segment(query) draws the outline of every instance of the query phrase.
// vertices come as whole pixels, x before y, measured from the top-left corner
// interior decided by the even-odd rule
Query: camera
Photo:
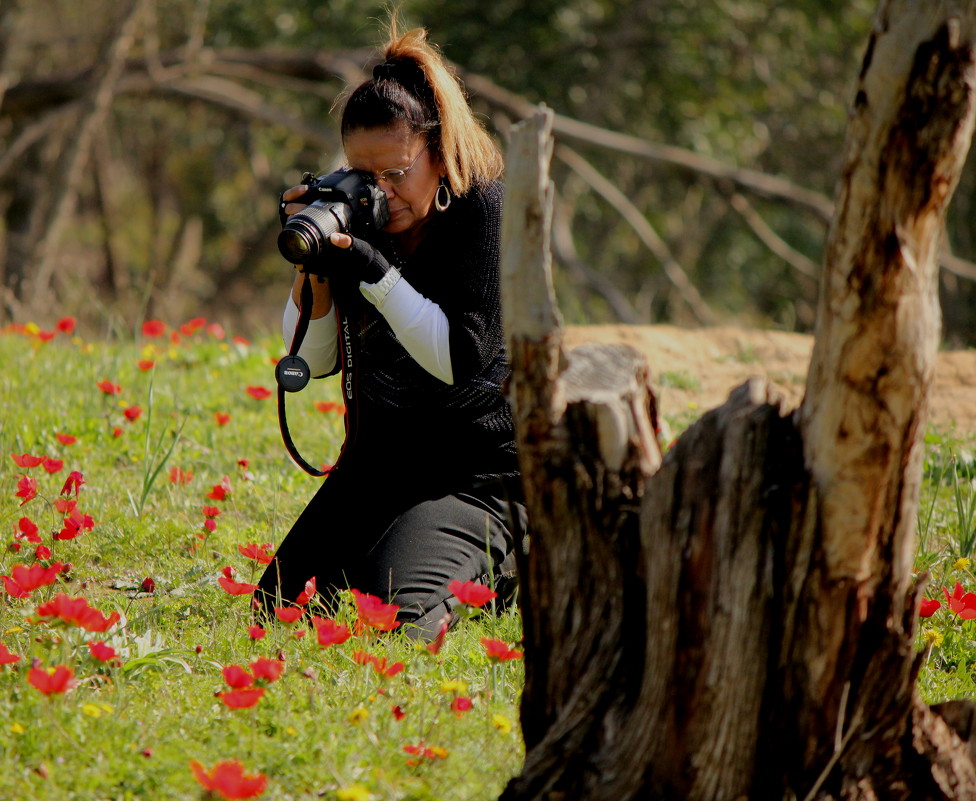
[[[314,177],[310,172],[303,175],[302,182],[310,187],[303,196],[290,202],[308,204],[306,208],[287,219],[277,239],[278,248],[283,257],[293,264],[308,265],[321,255],[332,233],[348,233],[359,238],[366,238],[372,232],[382,229],[389,219],[386,194],[375,182],[369,173],[347,169]]]

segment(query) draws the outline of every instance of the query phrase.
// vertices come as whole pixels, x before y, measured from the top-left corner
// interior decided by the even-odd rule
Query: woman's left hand
[[[338,271],[346,269],[353,272],[357,280],[370,284],[378,283],[392,267],[386,258],[375,248],[367,242],[344,233],[332,233],[329,242],[336,248],[332,255]],[[331,274],[337,275],[334,269]]]

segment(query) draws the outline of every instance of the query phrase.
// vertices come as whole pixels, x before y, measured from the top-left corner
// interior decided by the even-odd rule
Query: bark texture
[[[815,346],[804,403],[792,413],[758,380],[747,382],[688,430],[663,459],[656,437],[652,376],[636,351],[622,346],[586,346],[565,354],[548,272],[550,114],[544,111],[512,132],[508,169],[509,191],[503,235],[503,299],[513,367],[512,397],[532,529],[530,549],[522,567],[526,681],[521,705],[526,764],[502,795],[503,801],[664,798],[725,801],[733,799],[976,799],[973,734],[976,709],[966,701],[927,708],[914,691],[920,658],[913,652],[918,591],[911,572],[926,404],[939,332],[936,284],[939,231],[973,134],[975,3],[883,1],[855,93],[838,210],[829,236]]]

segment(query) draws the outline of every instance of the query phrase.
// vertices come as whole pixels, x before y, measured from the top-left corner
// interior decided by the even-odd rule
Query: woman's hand
[[[304,203],[289,202],[299,199],[308,192],[309,187],[303,184],[292,187],[281,193],[279,204],[279,215],[283,224],[291,216],[301,211],[308,206]]]

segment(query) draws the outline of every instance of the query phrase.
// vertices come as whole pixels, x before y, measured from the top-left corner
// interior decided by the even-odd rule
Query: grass
[[[41,586],[23,600],[5,594],[0,602],[0,642],[21,659],[0,669],[0,799],[188,799],[204,794],[188,765],[195,759],[208,769],[222,761],[239,760],[248,772],[267,775],[266,799],[482,799],[496,797],[522,760],[516,710],[522,681],[521,661],[490,662],[480,639],[488,636],[514,645],[522,637],[517,615],[475,616],[452,631],[436,656],[397,631],[381,636],[368,629],[340,644],[322,646],[308,624],[273,623],[261,639],[251,638],[249,596],[231,596],[217,583],[228,566],[238,582],[255,581],[263,566],[241,554],[239,546],[279,542],[319,483],[292,465],[281,444],[273,402],[255,388],[271,388],[278,343],[222,339],[220,329],[190,325],[179,337],[93,343],[65,334],[43,343],[33,328],[0,334],[0,358],[17,367],[0,374],[0,521],[6,536],[0,574],[10,576],[15,565],[35,564],[35,544],[13,537],[27,517],[53,561],[70,564],[55,585]],[[310,390],[288,399],[291,428],[303,454],[322,463],[335,459],[343,434],[334,382],[315,382]],[[249,665],[262,657],[284,662],[284,673],[252,708],[229,709],[218,694],[229,690],[222,668]],[[40,616],[36,607],[61,591],[121,620],[102,634]],[[26,680],[32,663],[42,667],[69,666],[79,684],[69,692],[44,695]],[[63,484],[73,470],[83,475],[75,513],[94,524],[72,539],[54,539],[51,534],[66,529]],[[41,455],[64,462],[57,471],[16,465],[11,455]],[[357,650],[405,667],[390,677],[356,660]],[[118,657],[101,663],[88,648],[103,641]],[[36,498],[16,497],[24,475],[36,481]],[[350,599],[338,621],[354,628],[356,613]],[[458,697],[471,700],[471,710],[451,709]],[[216,528],[205,529],[207,505]]]
[[[217,327],[185,326],[181,335],[89,342],[62,332],[47,343],[34,327],[0,333],[0,358],[17,368],[0,373],[0,525],[5,530],[0,575],[11,576],[15,565],[34,565],[36,543],[27,542],[22,517],[37,525],[40,544],[53,550],[40,564],[70,563],[54,585],[40,586],[22,600],[5,593],[0,601],[0,643],[21,659],[0,668],[0,796],[13,801],[206,798],[189,765],[195,759],[207,768],[231,759],[268,778],[262,799],[372,799],[494,799],[521,764],[522,748],[517,725],[522,663],[490,661],[480,640],[488,636],[514,645],[522,638],[518,614],[471,617],[450,633],[436,656],[396,631],[380,636],[367,630],[340,644],[323,646],[307,624],[274,623],[260,640],[252,638],[248,596],[230,596],[219,582],[228,567],[238,582],[255,581],[263,567],[241,553],[240,546],[279,542],[319,484],[285,457],[270,396],[278,342],[228,339]],[[918,686],[926,702],[976,695],[976,593],[973,559],[976,513],[975,464],[969,442],[932,433],[927,439],[916,568],[928,576],[927,595],[942,605],[919,626],[918,648],[927,654]],[[300,450],[312,463],[334,460],[342,439],[341,408],[335,382],[313,382],[311,389],[289,398],[289,421]],[[263,657],[284,664],[283,673],[252,708],[230,709],[218,695],[230,690],[222,669],[232,664],[247,667]],[[41,617],[37,607],[60,591],[120,620],[102,634]],[[69,666],[79,684],[69,692],[46,695],[27,682],[31,666]],[[53,539],[71,517],[66,500],[76,500],[77,538]],[[403,669],[385,677],[355,654],[357,650]],[[28,454],[62,461],[22,468],[11,457]],[[88,646],[103,641],[117,657],[99,662]],[[680,432],[701,411],[691,407],[670,423]],[[336,621],[354,628],[356,612],[350,599]],[[85,483],[62,494],[62,485],[74,470]],[[958,581],[962,589],[950,610],[942,588],[952,593]],[[694,377],[676,373],[673,383],[694,386]],[[471,710],[451,709],[457,698],[471,699]],[[36,479],[36,497],[25,500],[32,490],[23,477]]]

